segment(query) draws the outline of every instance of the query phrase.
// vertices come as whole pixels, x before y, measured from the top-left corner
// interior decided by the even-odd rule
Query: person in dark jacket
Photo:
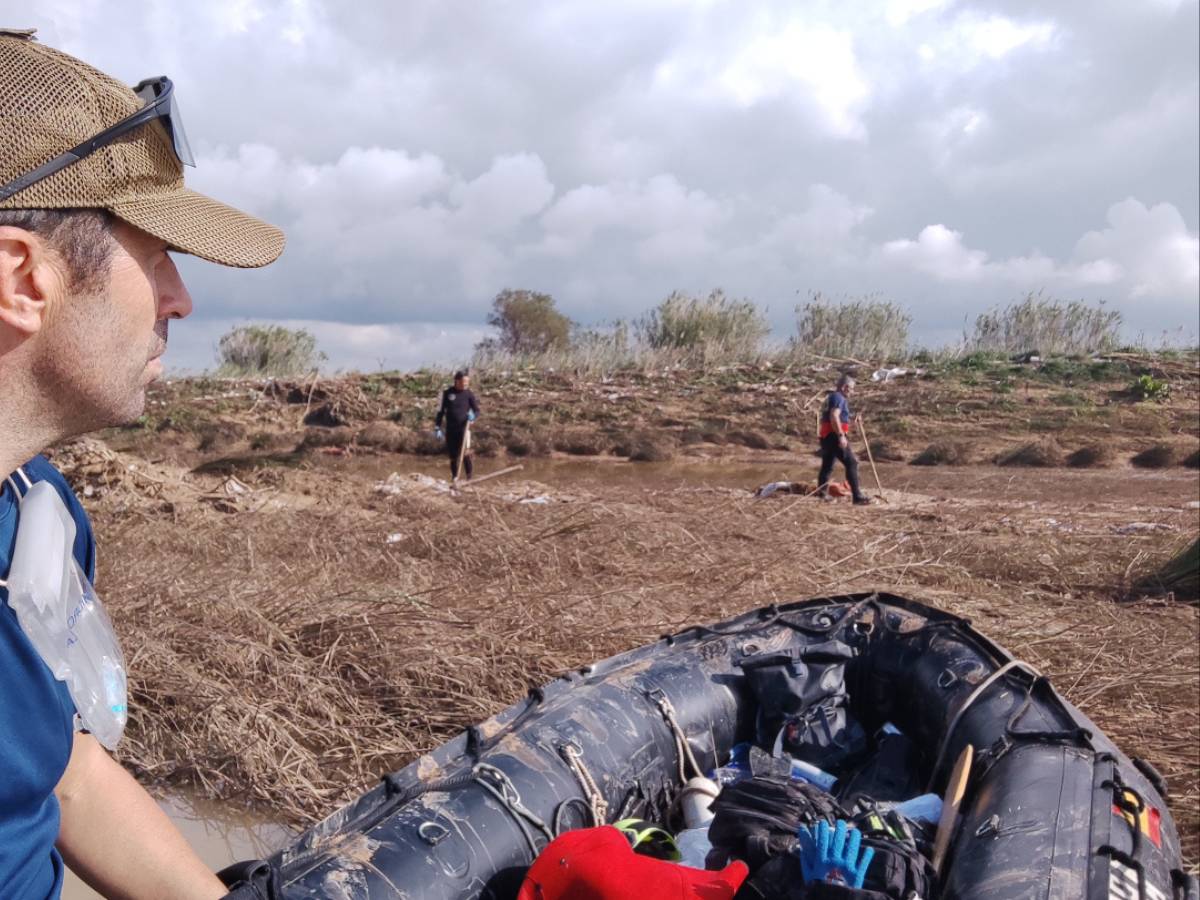
[[[466,477],[469,481],[474,473],[468,431],[469,424],[478,417],[480,410],[476,395],[469,389],[470,377],[466,369],[455,372],[453,385],[443,392],[441,403],[435,419],[435,426],[439,438],[443,436],[443,425],[447,453],[449,457],[452,480],[457,480],[459,473],[459,459],[461,454],[463,461],[463,469]]]
[[[858,474],[858,463],[848,438],[853,417],[847,400],[855,388],[855,380],[850,375],[842,375],[838,380],[835,391],[830,392],[825,403],[819,425],[819,434],[822,462],[818,480],[818,496],[828,500],[827,486],[832,475],[835,460],[843,464],[853,497],[853,503],[857,505],[871,504],[871,499],[861,492]]]

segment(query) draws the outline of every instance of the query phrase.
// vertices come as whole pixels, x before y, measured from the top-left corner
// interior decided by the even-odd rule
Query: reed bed
[[[664,632],[764,605],[839,591],[887,588],[971,617],[978,628],[1042,670],[1129,754],[1151,760],[1172,783],[1172,806],[1191,865],[1200,858],[1200,665],[1195,652],[1200,617],[1196,608],[1157,599],[1118,604],[1140,571],[1160,565],[1176,548],[1152,531],[1121,535],[1113,528],[1130,514],[1121,497],[1075,509],[999,498],[941,500],[892,492],[888,504],[863,510],[793,496],[762,501],[729,489],[608,488],[600,477],[567,495],[541,485],[496,481],[455,498],[420,485],[385,497],[364,476],[276,470],[242,478],[250,490],[224,506],[146,498],[136,484],[106,491],[92,506],[101,544],[100,583],[129,658],[133,715],[120,756],[147,783],[194,788],[215,799],[240,801],[293,826],[311,822],[405,763],[567,669],[652,640]],[[1138,510],[1174,532],[1194,527],[1186,510],[1164,506]],[[521,506],[513,497],[545,495],[550,503]]]

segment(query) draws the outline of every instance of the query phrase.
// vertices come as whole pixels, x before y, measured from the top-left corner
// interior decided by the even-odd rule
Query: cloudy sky
[[[778,338],[791,333],[795,306],[815,289],[836,297],[878,293],[910,308],[918,340],[952,339],[981,310],[1039,289],[1056,298],[1102,300],[1123,313],[1130,334],[1196,333],[1200,303],[1200,17],[1195,0],[785,2],[674,0],[463,2],[456,0],[214,0],[195,4],[152,0],[0,0],[0,22],[38,27],[41,38],[131,83],[164,72],[174,78],[199,167],[187,173],[191,185],[282,225],[290,240],[282,260],[259,272],[234,271],[188,259],[182,264],[197,303],[193,319],[173,330],[173,365],[194,370],[211,364],[216,337],[245,319],[303,323],[316,331],[333,367],[371,369],[463,360],[480,337],[490,300],[505,286],[549,292],[567,314],[586,324],[639,315],[675,289],[704,293],[716,286],[767,306]]]

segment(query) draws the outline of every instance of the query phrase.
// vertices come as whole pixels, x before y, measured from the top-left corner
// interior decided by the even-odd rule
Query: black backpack
[[[867,745],[862,727],[848,714],[846,707],[845,665],[854,657],[854,650],[840,641],[827,641],[816,645],[741,657],[735,662],[744,672],[757,700],[756,745],[777,753],[783,752],[827,771],[835,770],[848,759],[860,755]]]
[[[742,859],[753,872],[776,856],[790,856],[797,845],[796,831],[801,824],[811,826],[822,820],[832,823],[847,816],[831,795],[808,783],[775,776],[756,776],[724,787],[710,807],[715,816],[709,826],[708,836],[713,848],[708,859],[708,868],[721,868],[731,859]]]

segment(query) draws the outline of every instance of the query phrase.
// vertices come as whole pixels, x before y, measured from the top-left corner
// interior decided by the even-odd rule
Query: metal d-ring
[[[431,846],[435,846],[450,835],[450,831],[447,827],[436,821],[428,820],[423,822],[418,826],[417,831],[419,837]]]

